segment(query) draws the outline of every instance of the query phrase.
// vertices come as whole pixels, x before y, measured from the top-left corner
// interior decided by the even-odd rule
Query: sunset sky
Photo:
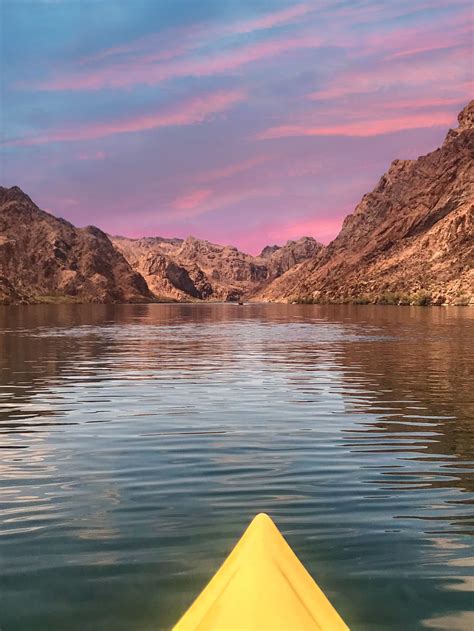
[[[365,192],[370,191],[394,158],[414,158],[439,146],[448,128],[456,125],[456,115],[472,96],[472,1],[458,0],[339,1],[335,0],[127,0],[2,0],[0,9],[3,28],[0,68],[2,154],[0,185],[20,185],[39,206],[78,225],[94,224],[110,233],[131,236],[195,236],[221,243],[230,243],[253,254],[269,243],[279,243],[308,234],[328,243]]]

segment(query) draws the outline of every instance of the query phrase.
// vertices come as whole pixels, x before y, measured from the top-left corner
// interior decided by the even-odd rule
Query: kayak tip
[[[260,511],[253,519],[227,558],[207,585],[174,627],[174,631],[296,631],[349,631],[347,626],[292,550],[268,514]]]
[[[267,513],[261,512],[260,512],[253,518],[252,522],[265,521],[269,521],[273,522],[273,521],[269,516]]]

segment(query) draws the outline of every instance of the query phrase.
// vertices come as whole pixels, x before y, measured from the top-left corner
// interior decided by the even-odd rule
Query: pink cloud
[[[193,191],[184,195],[171,203],[169,211],[161,214],[159,218],[169,220],[179,220],[195,218],[215,210],[219,210],[246,200],[277,196],[281,194],[281,188],[273,185],[269,186],[265,186],[217,192],[208,190],[209,189]]]
[[[337,72],[331,77],[326,85],[310,94],[310,98],[320,101],[340,98],[352,95],[384,93],[391,88],[411,88],[432,96],[440,92],[440,86],[444,86],[446,92],[456,90],[466,78],[472,53],[471,31],[472,17],[463,11],[442,22],[409,28],[397,28],[388,32],[379,32],[369,33],[363,42],[352,41],[347,46],[349,62],[354,61],[357,65],[350,64],[341,72]]]
[[[244,100],[246,94],[240,90],[231,90],[229,91],[219,91],[198,96],[171,107],[165,108],[157,112],[133,117],[114,120],[106,122],[79,125],[57,129],[35,136],[31,136],[16,140],[7,141],[4,145],[15,146],[26,146],[46,144],[52,142],[78,141],[93,140],[117,134],[139,132],[173,126],[190,125],[203,122],[213,115],[227,110],[234,105]]]
[[[253,168],[267,162],[271,156],[261,155],[240,162],[228,165],[224,167],[212,170],[199,174],[194,178],[198,181],[209,182],[226,178]]]
[[[41,82],[34,87],[44,90],[97,90],[103,88],[123,88],[138,84],[153,85],[172,79],[183,77],[194,77],[211,76],[229,72],[249,63],[256,62],[296,50],[319,47],[322,39],[313,35],[305,35],[300,37],[296,36],[250,44],[213,54],[185,58],[163,63],[148,62],[146,58],[138,57],[132,61],[119,63],[94,69],[61,75],[51,80]]]
[[[446,8],[446,0],[428,0],[424,2],[417,0],[417,2],[400,2],[365,4],[362,5],[355,3],[331,9],[331,14],[334,19],[347,19],[353,24],[368,24],[376,22],[382,22],[408,16],[414,13]],[[470,0],[451,0],[451,6],[461,8],[470,7]]]
[[[439,112],[428,115],[422,114],[415,114],[377,120],[365,120],[353,121],[348,123],[332,124],[321,126],[293,125],[283,125],[270,128],[258,134],[258,139],[262,140],[288,137],[309,136],[342,136],[365,137],[375,136],[410,129],[415,129],[440,126],[447,126],[455,122],[455,117],[449,113]]]
[[[423,97],[415,96],[411,98],[399,99],[395,101],[391,100],[384,102],[383,107],[388,109],[421,108],[426,109],[434,107],[449,107],[456,106],[459,108],[464,106],[464,96],[459,97]]]
[[[230,25],[229,30],[238,33],[246,33],[268,29],[290,23],[304,16],[310,12],[315,10],[315,7],[308,4],[299,4],[268,14],[261,17],[236,23],[235,25]]]
[[[166,33],[173,43],[168,47],[161,50],[145,56],[146,50],[153,49],[161,44],[162,33],[158,33],[135,40],[129,43],[101,50],[97,52],[83,57],[78,60],[78,65],[83,66],[104,61],[107,63],[111,58],[117,57],[117,58],[129,55],[143,55],[142,59],[147,60],[162,61],[172,59],[181,55],[197,46],[197,41],[192,36],[197,34],[198,29],[194,26],[187,29],[177,29]]]
[[[419,93],[429,87],[430,91],[439,90],[440,81],[444,80],[444,88],[448,86],[453,90],[457,90],[465,79],[466,67],[454,58],[446,58],[443,62],[435,63],[431,60],[419,61],[415,64],[407,60],[401,60],[397,63],[386,64],[382,63],[370,69],[353,69],[345,71],[334,77],[328,86],[309,95],[311,99],[321,101],[337,99],[353,95],[372,94],[387,92],[390,88],[398,89],[403,88],[416,89]]]
[[[322,40],[357,51],[355,55],[360,56],[360,42],[351,35],[342,36],[337,26],[336,32],[327,33],[322,37],[306,32],[284,38],[242,45],[223,51],[219,54],[202,52],[189,57],[184,54],[223,39],[230,34],[247,33],[290,23],[316,10],[321,11],[327,7],[302,3],[264,16],[227,25],[213,25],[199,24],[179,30],[178,36],[170,37],[168,32],[155,34],[125,45],[102,51],[82,61],[88,62],[112,58],[112,62],[98,67],[96,62],[92,67],[62,74],[37,84],[37,88],[45,90],[97,90],[103,88],[124,88],[139,84],[153,85],[176,78],[210,76],[230,72],[244,65],[300,49],[320,47]],[[395,58],[410,46],[413,51],[419,48],[429,50],[442,49],[456,44],[459,40],[459,32],[452,29],[459,24],[459,15],[445,32],[427,34],[417,29],[399,29],[391,33],[369,35],[362,49],[362,54],[386,52]],[[379,7],[365,7],[380,18],[387,12]],[[162,43],[163,38],[170,40],[170,47],[155,51]],[[364,13],[360,7],[350,9],[357,15]],[[450,42],[437,44],[441,36]],[[350,16],[343,16],[342,27]],[[425,43],[425,37],[431,37],[432,42]],[[425,6],[430,7],[434,3],[428,2]],[[322,93],[318,98],[325,98]]]
[[[221,39],[230,34],[245,34],[293,23],[315,9],[315,7],[308,4],[301,3],[252,19],[216,25],[209,23],[198,23],[182,28],[174,28],[161,31],[136,39],[128,43],[100,50],[92,54],[83,57],[77,62],[81,65],[103,61],[110,58],[141,53],[140,61],[144,62],[168,60],[179,56],[191,50],[200,48],[217,39]],[[172,42],[172,45],[155,53],[156,47],[162,46],[163,40]],[[147,49],[153,52],[145,54]]]
[[[403,50],[397,51],[386,56],[387,60],[400,58],[405,57],[411,57],[429,52],[441,51],[452,48],[459,44],[454,44],[450,42],[450,43],[441,44],[437,43],[428,44],[410,49]]]
[[[385,60],[399,59],[406,57],[412,57],[426,53],[443,53],[450,49],[461,49],[467,57],[470,51],[472,31],[470,14],[460,13],[453,16],[448,20],[444,20],[442,24],[428,24],[423,28],[400,28],[384,34],[375,33],[368,37],[365,45],[362,49],[362,53],[373,52],[379,55],[385,53]]]
[[[197,207],[202,205],[204,201],[208,199],[211,196],[212,192],[210,189],[199,189],[190,193],[175,199],[172,204],[173,207],[178,210],[191,210]]]

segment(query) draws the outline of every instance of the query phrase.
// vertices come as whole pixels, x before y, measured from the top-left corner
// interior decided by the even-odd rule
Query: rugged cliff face
[[[365,195],[353,213],[347,217],[337,238],[326,248],[308,236],[282,246],[267,246],[257,258],[229,246],[223,246],[190,237],[185,240],[154,238],[133,239],[110,237],[95,227],[78,228],[41,210],[18,187],[0,188],[0,303],[13,303],[47,301],[116,302],[150,301],[159,298],[181,300],[239,300],[247,298],[270,301],[432,303],[464,304],[474,301],[474,100],[459,114],[459,127],[450,131],[440,149],[414,160],[395,160],[372,192]]]
[[[6,188],[0,187],[0,303],[68,301],[87,302],[140,302],[154,300],[144,279],[133,270],[121,254],[115,249],[105,233],[94,227],[78,228],[41,210],[18,187]]]
[[[354,212],[346,218],[340,233],[332,243],[309,261],[292,269],[256,295],[256,299],[283,301],[335,302],[452,303],[466,303],[474,299],[474,100],[458,115],[459,127],[449,131],[443,145],[433,152],[414,160],[395,160],[372,192],[364,196]]]
[[[152,301],[156,298],[178,300],[239,300],[245,295],[258,289],[298,263],[312,256],[323,247],[313,239],[305,238],[282,247],[275,246],[267,256],[254,257],[243,253],[233,247],[217,245],[190,237],[186,240],[176,239],[148,238],[133,240],[120,237],[109,237],[96,227],[78,228],[41,210],[18,187],[6,188],[0,187],[0,304],[65,301],[86,302],[129,302]]]
[[[188,236],[187,240],[153,238],[131,239],[120,237],[111,237],[115,246],[125,257],[133,268],[145,278],[151,290],[159,297],[180,300],[201,299],[236,301],[257,290],[295,265],[313,256],[324,247],[309,236],[296,241],[290,241],[283,247],[274,246],[264,249],[261,256],[255,257],[244,253],[231,246],[222,246]]]
[[[269,278],[273,279],[278,277],[302,262],[310,260],[317,255],[321,255],[325,248],[322,244],[309,237],[303,237],[296,241],[288,241],[285,246],[280,247],[275,245],[265,247],[259,257],[265,259],[264,264],[269,268]]]

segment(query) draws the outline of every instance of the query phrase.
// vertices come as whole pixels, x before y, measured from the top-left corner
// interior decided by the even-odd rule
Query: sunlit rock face
[[[180,300],[213,300],[238,301],[251,295],[296,265],[311,258],[324,247],[313,238],[304,237],[296,241],[290,241],[282,247],[274,246],[265,248],[260,256],[252,256],[242,252],[234,247],[215,244],[189,236],[186,240],[154,238],[131,239],[120,237],[110,237],[115,246],[125,257],[133,268],[145,278],[150,288],[158,297]]]
[[[257,294],[256,299],[274,301],[343,302],[377,302],[425,304],[465,304],[474,301],[474,100],[459,115],[457,128],[449,131],[441,147],[415,160],[395,160],[371,193],[365,195],[352,214],[347,217],[337,238],[310,260],[280,277]]]
[[[14,303],[67,301],[88,302],[129,302],[152,301],[156,299],[238,301],[245,299],[292,302],[382,302],[396,304],[468,304],[474,302],[474,100],[458,115],[459,127],[449,131],[441,147],[415,160],[395,160],[371,193],[365,195],[352,214],[347,217],[338,236],[327,248],[308,236],[282,246],[268,245],[258,257],[246,254],[231,246],[218,245],[192,237],[181,239],[110,237],[95,227],[78,228],[39,209],[20,188],[0,188],[0,303]]]
[[[19,187],[6,188],[0,187],[0,303],[9,304],[40,302],[139,302],[160,299],[237,301],[257,290],[294,266],[312,256],[323,247],[313,239],[306,237],[296,241],[290,241],[283,247],[274,247],[268,255],[255,257],[241,252],[234,247],[218,245],[189,236],[186,240],[154,238],[130,239],[119,237],[110,237],[96,227],[77,228],[70,223],[40,210]]]
[[[65,220],[57,218],[39,209],[19,187],[6,188],[0,187],[0,304],[65,301],[78,302],[142,302],[154,299],[143,278],[133,270],[123,256],[115,248],[105,233],[95,227],[77,228]]]

